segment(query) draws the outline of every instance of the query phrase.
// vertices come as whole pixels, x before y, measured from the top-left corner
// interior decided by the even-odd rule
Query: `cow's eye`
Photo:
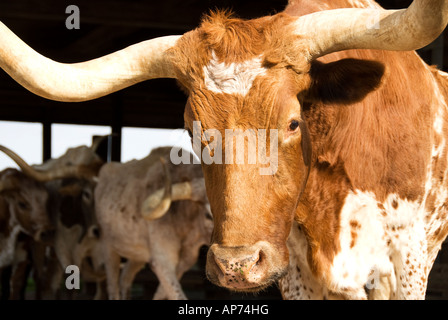
[[[295,120],[292,120],[289,125],[289,130],[291,131],[295,131],[299,126],[299,121]]]
[[[213,222],[213,217],[211,213],[207,211],[205,214],[206,219],[208,220],[212,220]]]
[[[91,193],[86,190],[83,190],[82,193],[82,197],[85,201],[89,201],[91,198]]]
[[[18,204],[18,205],[22,210],[26,210],[30,208],[29,207],[28,203],[27,203],[23,201],[19,201]]]

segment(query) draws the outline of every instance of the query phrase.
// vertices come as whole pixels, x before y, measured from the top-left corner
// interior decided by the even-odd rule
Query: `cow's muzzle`
[[[212,283],[236,291],[258,291],[266,287],[271,284],[281,276],[286,268],[286,266],[277,255],[270,244],[264,241],[260,241],[249,247],[243,246],[231,247],[214,244],[210,247],[207,257],[207,276]]]
[[[34,235],[34,240],[38,242],[41,242],[45,244],[49,245],[53,243],[55,237],[55,233],[56,233],[54,228],[41,228],[43,229],[39,229]]]

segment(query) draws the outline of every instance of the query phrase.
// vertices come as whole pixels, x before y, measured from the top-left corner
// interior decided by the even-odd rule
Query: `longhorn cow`
[[[16,210],[26,211],[22,216],[27,212],[26,206],[31,213],[27,219],[32,221],[40,217],[40,225],[44,220],[51,227],[52,233],[51,241],[40,241],[40,236],[35,241],[22,235],[11,249],[13,254],[21,260],[14,261],[13,270],[29,266],[32,259],[33,274],[36,282],[36,298],[54,298],[59,289],[65,268],[71,264],[87,266],[83,262],[87,256],[91,256],[98,238],[98,229],[94,212],[93,195],[95,184],[93,177],[97,175],[99,168],[103,163],[95,152],[97,145],[93,143],[91,147],[83,146],[71,148],[59,158],[53,159],[39,166],[30,166],[19,156],[11,150],[1,145],[0,149],[18,164],[25,179],[16,182],[11,189],[17,193],[33,197],[34,203],[27,202],[22,200]],[[13,275],[11,279],[11,286],[13,290],[26,280],[28,274],[23,273],[22,277]],[[83,268],[83,275],[92,275],[90,268]],[[11,292],[11,298],[18,298],[17,289]],[[18,171],[14,169],[9,169],[4,172]],[[22,233],[27,234],[26,228]]]
[[[372,0],[352,1],[346,0],[332,1],[291,0],[283,12],[251,20],[238,19],[220,11],[206,16],[198,28],[182,35],[161,37],[142,42],[98,59],[74,64],[61,64],[40,56],[19,39],[4,25],[0,26],[0,66],[27,89],[45,98],[69,102],[95,99],[145,80],[157,78],[176,78],[189,94],[184,114],[186,130],[194,131],[194,121],[200,122],[200,134],[214,130],[224,136],[226,130],[244,130],[247,140],[262,129],[277,136],[263,148],[276,162],[271,174],[261,174],[259,169],[267,167],[265,161],[234,163],[201,162],[214,220],[214,231],[207,259],[207,275],[214,284],[238,291],[257,291],[279,280],[285,298],[331,298],[364,299],[369,296],[365,289],[373,272],[385,283],[391,299],[424,299],[429,271],[448,232],[446,205],[447,195],[447,74],[425,64],[414,51],[432,42],[445,29],[448,18],[448,2],[444,0],[416,0],[405,10],[385,10]],[[212,158],[219,154],[211,140],[201,138],[200,152]],[[220,152],[233,153],[236,147],[223,140]]]

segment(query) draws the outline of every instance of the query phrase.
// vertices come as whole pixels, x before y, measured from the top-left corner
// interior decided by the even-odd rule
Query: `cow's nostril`
[[[214,258],[213,261],[215,265],[217,270],[218,270],[218,276],[222,276],[225,275],[226,271],[226,269],[227,261],[222,259],[217,258],[215,254],[213,257]]]
[[[262,250],[261,249],[258,253],[255,264],[254,263],[254,267],[258,267],[262,265],[265,258],[264,259],[264,254]]]
[[[88,232],[88,236],[92,238],[100,238],[101,234],[100,229],[97,225],[94,225],[90,227]]]
[[[51,230],[47,230],[39,232],[37,237],[37,241],[40,241],[46,244],[47,244],[51,243],[54,239],[55,235],[55,230],[53,229],[49,229]]]

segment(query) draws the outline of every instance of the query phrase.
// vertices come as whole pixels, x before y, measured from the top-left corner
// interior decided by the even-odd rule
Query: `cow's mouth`
[[[228,281],[214,277],[207,273],[207,277],[210,281],[216,285],[230,290],[235,292],[248,293],[257,293],[266,289],[272,285],[284,275],[284,273],[274,275],[261,283],[251,283],[246,281],[242,279],[241,280],[235,279],[231,279]]]

